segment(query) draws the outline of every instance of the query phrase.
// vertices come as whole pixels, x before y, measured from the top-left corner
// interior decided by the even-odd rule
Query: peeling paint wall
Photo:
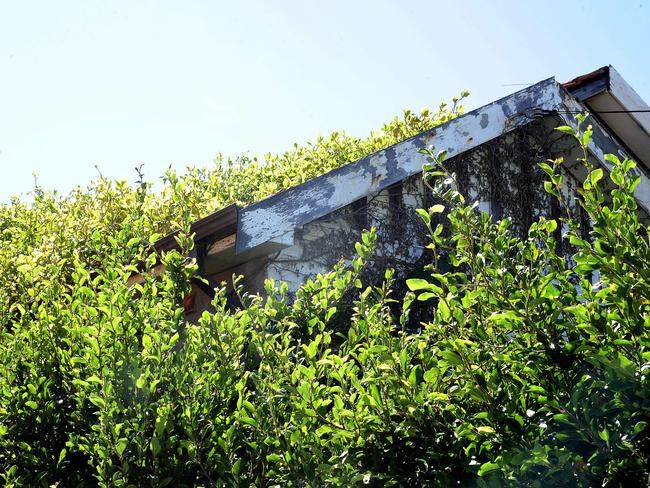
[[[433,144],[438,149],[445,149],[450,157],[466,155],[482,145],[489,145],[512,131],[536,125],[545,124],[577,126],[576,114],[586,112],[586,108],[552,79],[548,79],[382,150],[246,207],[240,209],[237,228],[236,254],[248,252],[284,235],[370,195],[384,190],[419,173],[427,158],[418,151]],[[595,118],[589,116],[588,123],[593,126],[593,136],[589,145],[589,152],[602,167],[610,169],[612,165],[602,157],[608,152],[626,158],[626,152],[620,142]],[[635,193],[645,218],[650,213],[650,178],[641,171],[639,184]]]
[[[415,210],[437,203],[424,184],[421,173],[414,173],[322,216],[297,225],[272,239],[277,245],[232,267],[205,276],[213,287],[223,282],[230,283],[228,296],[234,307],[240,302],[231,285],[233,275],[244,275],[243,290],[252,293],[264,293],[264,280],[285,281],[293,293],[309,278],[327,272],[340,260],[349,263],[355,256],[355,243],[361,240],[362,231],[374,226],[377,230],[377,247],[373,259],[366,268],[364,279],[366,283],[382,281],[385,268],[395,268],[396,274],[395,296],[404,293],[404,278],[421,276],[431,257],[425,247],[428,243],[423,223]],[[563,156],[565,160],[562,169],[564,176],[563,194],[574,214],[580,218],[581,213],[574,198],[584,171],[575,160],[582,155],[571,137],[554,130],[559,119],[548,117],[536,120],[448,159],[445,163],[447,170],[455,174],[459,191],[465,195],[468,204],[477,203],[478,209],[489,213],[495,219],[510,218],[514,232],[524,235],[532,222],[541,216],[556,218],[562,213],[558,202],[544,191],[543,186],[546,176],[537,165],[542,161]],[[398,159],[405,164],[422,164],[418,146],[401,146]],[[355,182],[341,178],[335,186],[338,193],[352,192]],[[591,155],[594,165],[601,159],[595,150]],[[292,209],[297,215],[305,211],[302,205]],[[444,225],[447,220],[441,215],[434,217]],[[566,229],[557,228],[557,241]],[[568,254],[571,250],[559,248],[559,252]],[[202,310],[204,300],[196,306]]]
[[[374,270],[378,272],[386,267],[395,267],[398,279],[404,278],[427,262],[424,247],[428,243],[422,223],[414,209],[430,206],[434,201],[418,173],[398,183],[295,229],[293,244],[270,258],[269,263],[261,272],[270,279],[287,281],[290,291],[295,291],[307,278],[327,271],[340,259],[348,260],[354,257],[354,243],[360,240],[361,231],[372,226],[377,227],[378,239]],[[540,121],[511,132],[447,161],[446,168],[456,173],[460,191],[465,195],[469,203],[478,202],[479,210],[488,212],[495,218],[510,217],[517,231],[523,233],[538,216],[557,217],[560,211],[559,206],[543,189],[544,174],[538,167],[538,162],[565,154],[571,158],[571,141]],[[568,202],[572,200],[577,181],[567,170],[565,177],[565,190]],[[341,180],[340,185],[344,187],[346,182]]]
[[[517,128],[530,123],[534,118],[533,110],[556,110],[562,106],[563,89],[551,78],[447,122],[399,143],[314,179],[244,208],[240,210],[237,233],[237,254],[252,249],[277,236],[327,215],[360,199],[389,187],[420,172],[427,158],[418,151],[434,143],[438,149],[446,149],[450,156],[461,154]]]
[[[563,195],[577,216],[581,217],[574,198],[577,186],[584,177],[584,169],[575,163],[578,153],[574,139],[553,129],[561,124],[577,128],[576,114],[586,112],[586,107],[551,78],[389,147],[248,206],[238,209],[235,247],[225,261],[223,256],[208,257],[203,264],[212,285],[241,272],[245,277],[245,289],[253,293],[262,292],[264,279],[284,280],[294,292],[307,278],[329,270],[339,260],[348,261],[354,257],[354,244],[360,240],[362,230],[375,226],[378,230],[378,243],[374,260],[367,268],[367,274],[380,278],[387,267],[396,268],[398,279],[421,273],[429,258],[424,246],[428,244],[422,222],[414,209],[429,207],[434,202],[421,180],[421,168],[428,160],[420,150],[431,145],[448,153],[447,169],[455,173],[458,187],[470,204],[476,202],[479,210],[491,214],[495,219],[510,218],[515,231],[524,234],[532,222],[541,216],[558,218],[561,206],[542,189],[545,176],[538,166],[539,162],[561,156],[565,157]],[[588,152],[594,166],[610,170],[612,165],[604,157],[608,152],[626,158],[625,148],[599,119],[589,116],[586,123],[594,127]],[[642,221],[650,221],[650,177],[645,170],[637,168],[640,181],[635,192]],[[557,241],[564,230],[557,228]],[[559,248],[559,252],[568,254],[569,250]]]
[[[378,268],[380,261],[387,266],[394,267],[399,271],[405,270],[421,257],[425,239],[424,228],[414,209],[424,207],[427,199],[420,174],[406,179],[402,184],[378,192],[297,229],[294,236],[294,245],[283,250],[269,262],[266,272],[268,278],[286,281],[291,291],[295,291],[308,277],[328,271],[339,260],[349,260],[354,257],[354,244],[360,240],[362,231],[373,227],[377,228],[378,240],[375,256]]]

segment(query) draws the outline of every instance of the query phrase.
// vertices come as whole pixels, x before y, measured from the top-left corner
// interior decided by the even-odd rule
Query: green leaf
[[[60,452],[57,463],[57,466],[60,466],[62,462],[65,458],[67,453],[66,448],[62,448],[62,449]]]
[[[434,369],[429,369],[424,372],[423,377],[424,381],[427,383],[432,383],[437,380],[438,375],[438,371]]]
[[[273,453],[266,455],[266,459],[271,462],[279,462],[283,460],[282,456],[279,455],[274,453]]]
[[[550,219],[552,220],[547,221],[546,225],[547,231],[552,232],[554,232],[557,228],[557,221],[554,219]]]
[[[412,279],[407,279],[406,281],[407,287],[412,291],[426,290],[438,294],[442,293],[442,289],[440,287],[428,282],[427,280],[416,278]]]
[[[556,126],[555,130],[572,135],[576,135],[576,131],[572,127],[565,125],[557,127]]]
[[[549,164],[545,163],[541,162],[543,163],[539,163],[538,165],[544,172],[550,176],[554,174],[554,171]]]
[[[408,279],[407,278],[406,283],[408,287],[411,291],[416,291],[424,289],[428,289],[428,288],[430,284],[427,280],[416,278],[412,278],[414,279]]]
[[[154,435],[151,440],[150,444],[150,448],[154,457],[157,457],[158,455],[161,451],[161,447],[159,439]]]
[[[441,320],[445,321],[449,320],[451,316],[451,312],[448,305],[447,306],[446,300],[442,299],[441,299],[438,304],[438,311]]]
[[[400,353],[399,358],[400,362],[400,366],[402,370],[402,371],[406,371],[407,366],[409,362],[410,357],[408,349],[404,348]]]
[[[140,242],[140,238],[136,237],[132,237],[127,243],[126,247],[131,247],[139,243]]]
[[[409,383],[414,386],[415,386],[421,381],[423,376],[422,367],[419,365],[415,365],[412,369],[409,375]]]
[[[417,300],[420,301],[426,301],[432,298],[435,298],[437,295],[431,292],[423,292],[425,293],[421,293],[417,296]]]
[[[558,194],[557,190],[554,188],[553,184],[549,181],[545,181],[543,184],[543,186],[546,192],[552,195],[556,195],[557,196]]]
[[[88,383],[102,384],[102,380],[99,377],[95,375],[90,375],[92,376],[87,377],[85,381]]]
[[[105,401],[100,397],[96,395],[94,395],[89,397],[89,401],[95,405],[100,408],[104,408],[105,406]]]
[[[483,463],[479,469],[478,474],[481,477],[486,475],[486,474],[496,470],[500,469],[500,466],[498,464],[490,462],[485,462],[487,463]]]
[[[418,214],[427,225],[431,223],[431,218],[430,213],[423,209],[416,209],[417,214]]]
[[[449,350],[443,350],[440,354],[448,363],[454,366],[461,366],[463,363],[462,359],[456,352]]]
[[[241,468],[242,464],[242,460],[240,457],[233,465],[231,470],[233,475],[236,477],[239,475]]]
[[[597,168],[591,172],[589,178],[592,184],[594,185],[603,178],[603,169],[601,168]]]
[[[599,431],[599,437],[608,444],[609,444],[609,439],[610,439],[608,430],[605,428],[601,431]]]
[[[128,444],[128,440],[124,438],[120,438],[117,442],[115,448],[117,454],[121,457]]]
[[[580,139],[581,145],[586,148],[589,144],[591,140],[592,134],[592,126],[590,125],[587,130],[584,131]]]

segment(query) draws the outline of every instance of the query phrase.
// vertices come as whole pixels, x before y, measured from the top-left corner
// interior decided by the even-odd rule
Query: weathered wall
[[[297,230],[294,239],[295,244],[283,250],[269,262],[266,273],[269,278],[288,282],[290,290],[295,291],[306,278],[328,270],[340,259],[349,260],[354,254],[354,243],[360,241],[362,230],[376,227],[378,235],[378,240],[374,264],[376,268],[394,267],[401,273],[420,258],[424,243],[424,228],[414,209],[426,206],[427,200],[420,174],[405,180],[401,183],[356,202],[304,226]]]
[[[575,206],[574,197],[577,184],[584,176],[584,170],[574,163],[578,155],[575,139],[553,130],[558,125],[578,126],[575,114],[586,112],[586,107],[552,79],[548,79],[392,146],[246,207],[237,209],[235,246],[221,252],[200,256],[200,268],[212,286],[234,274],[245,274],[245,289],[254,292],[262,291],[265,278],[286,280],[293,291],[308,277],[330,269],[335,262],[352,258],[362,230],[373,225],[378,228],[378,245],[374,266],[369,266],[368,274],[390,267],[397,268],[399,278],[421,271],[428,257],[424,250],[426,238],[415,209],[433,204],[421,181],[419,173],[427,158],[419,151],[430,144],[449,152],[448,169],[456,173],[459,189],[471,203],[476,201],[480,210],[488,212],[495,218],[509,217],[522,235],[537,217],[543,215],[554,218],[560,215],[559,204],[543,191],[544,173],[537,167],[540,161],[565,155],[566,162],[563,166],[565,201]],[[594,166],[611,170],[611,163],[603,157],[610,153],[626,159],[626,149],[599,119],[590,117],[587,122],[594,127],[588,152]],[[636,168],[640,180],[635,192],[641,219],[650,220],[650,178],[644,170]],[[557,241],[565,229],[557,228]],[[567,255],[570,249],[559,249]]]
[[[328,270],[340,259],[348,260],[354,256],[354,243],[360,240],[361,231],[374,225],[378,230],[378,242],[375,260],[370,269],[381,270],[388,266],[396,268],[398,278],[404,278],[427,263],[423,253],[426,240],[424,228],[414,209],[430,206],[433,202],[421,179],[421,174],[416,174],[399,183],[296,229],[293,245],[270,257],[269,262],[258,272],[266,277],[287,282],[291,291],[295,291],[306,278]],[[469,203],[478,202],[480,210],[489,212],[495,219],[510,217],[517,231],[524,233],[538,216],[557,217],[560,210],[558,204],[543,189],[544,174],[538,167],[538,162],[561,155],[572,157],[572,141],[540,122],[531,124],[447,161],[447,168],[456,173],[460,191],[465,195]],[[565,188],[567,200],[571,202],[577,180],[566,171]]]
[[[360,241],[362,230],[376,227],[378,237],[375,255],[365,272],[365,282],[380,281],[386,268],[395,268],[397,280],[396,295],[405,292],[403,279],[423,273],[431,258],[424,249],[428,242],[422,221],[414,210],[431,206],[435,201],[423,182],[421,174],[415,174],[377,192],[296,228],[294,232],[283,237],[288,246],[233,266],[218,273],[205,275],[213,288],[224,282],[232,283],[232,275],[243,275],[242,287],[248,293],[263,293],[265,279],[288,282],[290,292],[295,292],[307,278],[329,271],[338,260],[350,261],[355,255],[355,243]],[[455,174],[459,189],[466,197],[468,204],[478,202],[478,210],[490,213],[495,219],[510,218],[516,231],[524,235],[532,222],[539,217],[557,218],[560,214],[559,204],[543,190],[546,175],[537,167],[540,161],[565,156],[564,173],[564,196],[579,216],[574,199],[581,171],[574,163],[579,154],[574,139],[554,130],[555,121],[542,119],[526,125],[445,161],[446,168]],[[210,304],[206,297],[197,296],[192,317],[198,316]],[[229,297],[233,306],[239,305],[239,297],[229,285]],[[401,154],[406,157],[422,158],[415,147],[412,154]],[[565,229],[557,228],[557,241]],[[560,252],[570,252],[560,247]]]

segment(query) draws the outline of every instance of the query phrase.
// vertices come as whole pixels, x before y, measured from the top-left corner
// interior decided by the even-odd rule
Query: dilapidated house
[[[574,163],[578,147],[571,137],[554,130],[559,125],[576,126],[575,114],[589,112],[588,124],[593,125],[593,138],[589,148],[594,164],[607,168],[611,165],[603,157],[607,152],[635,159],[641,181],[636,190],[641,218],[650,217],[650,108],[612,67],[604,67],[563,84],[549,78],[427,131],[304,183],[242,208],[230,205],[194,223],[195,251],[200,275],[213,286],[231,281],[233,275],[244,275],[244,288],[253,292],[260,291],[266,278],[286,281],[293,292],[308,277],[327,270],[339,260],[351,257],[362,230],[374,226],[378,229],[377,259],[384,259],[403,278],[422,266],[425,236],[415,209],[427,206],[431,197],[423,185],[421,173],[427,158],[419,150],[430,146],[447,151],[447,166],[456,173],[460,191],[495,218],[509,217],[523,232],[537,216],[556,217],[560,211],[556,203],[543,190],[544,175],[538,167],[539,161],[565,156],[565,191],[569,201],[583,169]],[[209,288],[195,285],[192,312],[198,313],[209,306]],[[159,251],[172,249],[176,244],[172,235],[155,243]]]

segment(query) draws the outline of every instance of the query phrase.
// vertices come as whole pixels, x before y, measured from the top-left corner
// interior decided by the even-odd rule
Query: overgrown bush
[[[151,269],[156,259],[147,240],[151,218],[142,208],[146,194],[136,192],[118,214],[104,216],[118,223],[112,232],[88,228],[78,242],[69,243],[55,216],[39,221],[20,204],[4,207],[1,225],[5,242],[39,251],[11,254],[3,246],[2,281],[11,288],[2,317],[0,352],[0,472],[5,485],[132,486],[446,486],[458,483],[479,486],[645,486],[649,479],[649,279],[648,228],[640,223],[633,192],[639,178],[630,172],[635,163],[607,156],[613,167],[608,176],[591,166],[584,151],[588,175],[577,200],[591,222],[586,230],[569,214],[560,221],[541,219],[531,226],[527,240],[514,237],[507,220],[496,222],[465,204],[444,168],[444,158],[429,153],[433,162],[425,171],[425,179],[446,204],[419,211],[429,231],[434,258],[430,278],[411,280],[399,314],[391,295],[392,271],[387,269],[383,286],[365,287],[358,277],[373,248],[375,233],[366,233],[350,268],[340,264],[330,273],[308,280],[289,303],[285,285],[267,282],[266,297],[241,295],[242,309],[228,310],[224,290],[216,292],[215,313],[204,313],[198,324],[184,324],[181,303],[196,265],[184,256],[193,245],[188,226],[194,212],[184,198],[184,181],[170,174],[170,197],[177,206],[181,249],[162,256],[168,272],[129,288],[127,281],[139,262]],[[432,320],[415,332],[408,331],[409,311],[415,299],[432,308]],[[561,199],[560,160],[541,164],[550,177],[545,189]],[[571,259],[556,254],[557,226],[575,251]],[[450,233],[432,224],[432,215],[446,211]],[[340,302],[356,289],[355,309],[346,314]],[[591,133],[588,129],[574,134],[585,149]],[[452,271],[441,273],[435,263],[447,259]],[[84,222],[82,205],[70,219]],[[58,204],[37,194],[37,205]],[[28,242],[32,228],[38,237]]]

